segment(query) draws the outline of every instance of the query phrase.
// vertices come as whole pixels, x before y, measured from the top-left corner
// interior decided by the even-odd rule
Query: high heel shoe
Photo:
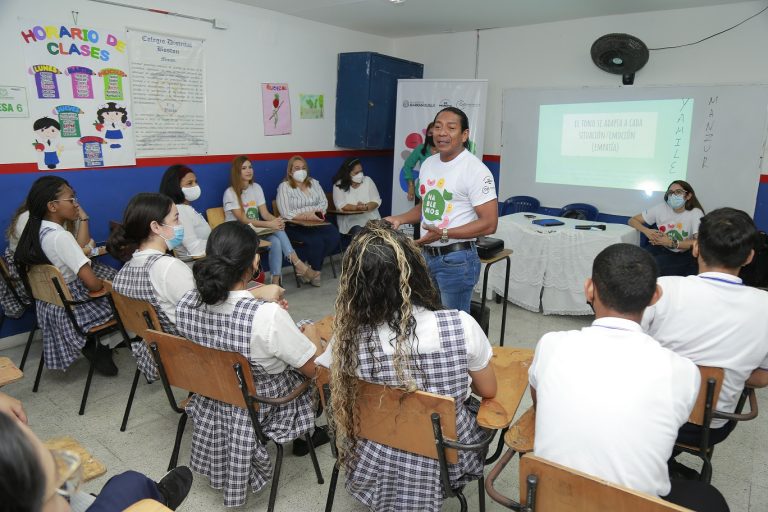
[[[303,262],[305,268],[303,272],[299,272],[297,268],[296,272],[296,276],[300,278],[303,283],[308,283],[316,287],[320,287],[320,279],[321,273],[312,269],[307,263]]]

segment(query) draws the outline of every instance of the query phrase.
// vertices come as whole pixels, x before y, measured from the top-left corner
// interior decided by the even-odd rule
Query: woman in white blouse
[[[184,229],[184,237],[182,242],[175,250],[177,256],[182,259],[203,256],[205,252],[206,243],[211,231],[210,226],[202,215],[189,204],[201,197],[201,189],[197,181],[195,173],[188,167],[182,164],[177,164],[169,167],[163,175],[159,192],[171,198],[178,208],[179,220]]]
[[[328,205],[325,193],[318,181],[310,177],[308,166],[303,157],[295,155],[288,162],[286,176],[278,188],[277,195],[277,204],[281,216],[287,220],[306,221],[318,223],[325,220],[325,215]],[[339,230],[331,224],[324,223],[315,225],[301,225],[289,223],[286,227],[286,231],[290,239],[301,242],[296,249],[302,260],[307,261],[312,269],[321,270],[324,258],[338,249],[340,242]]]
[[[354,235],[370,220],[381,219],[378,209],[381,203],[381,199],[374,181],[369,177],[364,175],[362,164],[358,158],[350,158],[345,160],[334,177],[333,200],[337,209],[347,212],[354,212],[350,215],[339,215],[337,221],[340,233]]]

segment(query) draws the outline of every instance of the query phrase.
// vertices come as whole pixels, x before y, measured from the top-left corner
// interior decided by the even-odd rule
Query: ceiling
[[[404,0],[400,5],[387,0],[232,0],[236,2],[366,33],[395,38],[492,28],[510,27],[592,17],[708,6],[742,2],[744,0]]]

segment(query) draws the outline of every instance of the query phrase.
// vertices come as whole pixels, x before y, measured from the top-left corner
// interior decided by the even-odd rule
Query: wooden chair
[[[4,258],[0,257],[0,277],[8,291],[8,296],[4,298],[4,301],[14,301],[22,310],[22,315],[29,309],[34,310],[34,301],[20,295],[16,287],[20,283],[20,279],[14,279],[7,266]],[[28,354],[35,334],[38,328],[35,320],[28,336],[24,351],[18,368],[23,371]],[[0,329],[6,317],[4,308],[0,317]]]
[[[119,326],[115,318],[84,332],[77,322],[73,308],[95,300],[107,300],[107,292],[83,301],[74,301],[70,292],[59,270],[54,265],[34,265],[27,271],[27,281],[31,294],[34,299],[62,307],[77,333],[93,343],[93,353],[90,359],[89,369],[78,415],[83,415],[95,367],[94,362],[99,341],[103,336],[119,331]],[[43,349],[32,392],[37,392],[44,363],[44,356],[45,352]]]
[[[171,407],[181,415],[179,422],[173,451],[168,470],[172,469],[176,466],[180,444],[187,418],[186,412],[176,404],[171,386],[179,387],[209,398],[230,404],[248,411],[254,430],[254,435],[262,445],[266,445],[270,439],[263,433],[257,414],[259,403],[275,405],[285,404],[300,396],[308,390],[311,381],[307,379],[285,396],[276,398],[255,396],[255,386],[248,361],[242,354],[205,347],[181,337],[168,334],[148,328],[145,340],[149,345],[156,362]],[[272,512],[274,508],[280,476],[283,456],[283,445],[276,443],[277,452],[270,491],[268,511]],[[306,434],[305,438],[307,442],[318,483],[324,483],[310,435]]]
[[[453,398],[421,391],[409,393],[401,389],[375,384],[360,380],[360,393],[357,403],[360,408],[358,437],[439,461],[441,482],[446,495],[459,499],[462,512],[467,512],[467,503],[462,489],[451,489],[447,464],[455,464],[458,460],[457,450],[486,451],[496,432],[490,430],[485,439],[475,444],[464,444],[456,441],[456,412]],[[329,370],[319,366],[316,381],[325,411],[330,411],[328,402],[332,401],[329,383]],[[340,466],[338,460],[334,466],[325,511],[331,512]],[[478,481],[479,493],[479,511],[486,510],[482,475]],[[337,458],[335,439],[331,438],[331,447],[333,454]]]
[[[353,212],[349,212],[336,207],[332,192],[327,192],[325,193],[328,204],[328,208],[326,212],[326,215],[338,218],[338,216],[353,215],[357,213]],[[340,241],[339,252],[343,253],[351,241],[352,237],[349,233],[340,233]],[[336,220],[336,225],[338,228],[338,223]]]
[[[212,229],[225,222],[225,213],[223,207],[214,207],[206,210],[206,214],[207,220],[211,228]]]
[[[688,421],[702,427],[702,434],[698,446],[682,444],[676,444],[674,449],[692,454],[700,458],[703,464],[700,474],[700,480],[709,483],[712,476],[712,470],[711,459],[713,454],[714,446],[710,446],[709,440],[711,419],[726,419],[733,422],[750,420],[758,416],[757,400],[754,389],[748,387],[743,390],[734,413],[725,413],[716,410],[718,399],[723,382],[724,372],[723,368],[699,366],[701,374],[701,388],[695,406],[691,413]],[[746,414],[741,413],[748,398],[750,406],[750,412]]]
[[[127,332],[134,332],[139,338],[146,339],[146,329],[162,330],[156,310],[149,302],[128,297],[119,293],[112,289],[110,284],[109,288],[111,301],[123,335],[128,338]],[[137,366],[133,380],[120,429],[121,433],[125,431],[141,373]]]
[[[528,512],[559,512],[563,511],[584,512],[608,511],[613,512],[666,512],[673,511],[684,512],[690,510],[651,495],[636,491],[566,467],[527,453],[520,461],[520,489],[522,508],[511,508]]]
[[[496,465],[491,469],[485,483],[485,490],[492,499],[505,506],[516,510],[520,510],[521,505],[510,498],[504,495],[494,487],[494,483],[511,459],[518,453],[521,457],[525,454],[533,451],[535,436],[535,409],[532,405],[529,409],[524,412],[516,422],[509,427],[509,429],[502,433],[504,443],[508,446],[508,450],[504,454]],[[495,459],[488,461],[488,463],[493,463]]]

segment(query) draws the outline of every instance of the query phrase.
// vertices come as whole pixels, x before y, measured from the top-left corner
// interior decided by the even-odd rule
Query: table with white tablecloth
[[[585,315],[592,314],[591,308],[586,304],[583,290],[585,279],[590,276],[593,260],[600,251],[615,243],[628,243],[639,245],[639,232],[625,224],[600,223],[535,214],[535,219],[556,219],[564,223],[560,226],[543,226],[532,224],[533,219],[526,217],[527,213],[516,213],[500,217],[496,233],[491,236],[504,240],[505,248],[512,249],[509,285],[509,301],[521,307],[536,312],[543,310],[543,314]],[[489,273],[489,284],[492,290],[501,295],[504,290],[504,269],[492,267]],[[587,230],[576,229],[577,226],[604,225],[605,231],[594,228]]]

